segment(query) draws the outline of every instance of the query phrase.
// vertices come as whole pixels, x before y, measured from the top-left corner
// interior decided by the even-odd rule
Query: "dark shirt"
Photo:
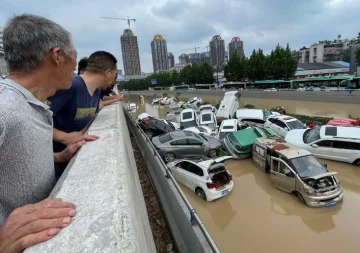
[[[115,85],[116,84],[112,85],[113,86],[109,87],[104,91],[102,89],[101,94],[101,98],[103,101],[105,96],[110,96],[112,92]]]
[[[86,127],[94,118],[99,110],[99,104],[101,96],[101,92],[98,88],[92,96],[89,93],[86,84],[81,76],[75,76],[73,79],[71,88],[67,90],[60,90],[55,93],[56,94],[48,99],[48,103],[53,114],[54,128],[67,133],[76,131],[80,131]],[[53,141],[53,146],[54,152],[60,152],[64,150],[66,146],[58,142]],[[60,167],[64,168],[66,167],[67,163]]]

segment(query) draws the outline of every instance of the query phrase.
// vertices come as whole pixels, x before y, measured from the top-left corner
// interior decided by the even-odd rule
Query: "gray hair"
[[[3,31],[3,44],[5,56],[5,60],[7,63],[10,71],[33,71],[39,67],[50,50],[57,47],[61,49],[67,58],[71,57],[72,54],[76,52],[72,41],[71,34],[58,24],[48,19],[39,16],[28,14],[24,14],[15,16],[8,21]]]

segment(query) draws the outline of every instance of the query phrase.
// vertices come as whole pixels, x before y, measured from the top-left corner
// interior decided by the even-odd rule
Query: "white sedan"
[[[195,192],[198,196],[207,201],[212,201],[228,194],[233,188],[232,176],[229,171],[226,170],[225,165],[226,161],[234,158],[231,156],[224,156],[213,160],[207,157],[195,157],[178,160],[168,163],[167,165],[175,179],[188,187],[191,191]]]
[[[306,125],[297,119],[293,117],[285,115],[275,116],[269,116],[264,125],[266,127],[268,127],[279,133],[282,137],[285,137],[290,130],[299,129],[307,129]]]
[[[209,127],[205,126],[197,126],[195,127],[190,127],[183,130],[185,130],[193,132],[198,134],[202,134],[208,136],[215,137],[215,132],[212,131]]]

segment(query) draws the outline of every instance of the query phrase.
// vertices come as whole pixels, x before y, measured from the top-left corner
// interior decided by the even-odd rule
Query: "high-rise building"
[[[179,63],[182,64],[187,64],[188,62],[188,56],[184,53],[180,55],[179,58]]]
[[[8,74],[7,68],[4,55],[3,44],[3,29],[0,25],[0,77],[4,75]]]
[[[122,54],[125,75],[129,76],[136,75],[141,75],[141,72],[140,61],[138,43],[137,38],[130,29],[125,29],[123,34],[120,39],[121,42]]]
[[[175,65],[175,61],[174,56],[170,51],[168,54],[168,69],[173,68]]]
[[[201,63],[205,63],[206,61],[209,65],[211,64],[210,57],[210,52],[204,52],[202,53],[201,54]]]
[[[199,53],[191,53],[187,55],[188,57],[188,63],[193,64],[201,64],[201,54]]]
[[[239,37],[234,37],[229,44],[229,59],[232,56],[235,51],[237,51],[237,52],[241,59],[244,55],[244,52],[243,41],[241,41]]]
[[[225,44],[224,40],[219,36],[221,35],[215,35],[209,43],[211,60],[211,65],[215,68],[219,67],[217,68],[221,69],[224,65],[225,59]]]
[[[152,42],[151,43],[153,66],[154,73],[156,73],[160,71],[164,71],[168,70],[168,66],[167,45],[166,41],[161,35],[157,34],[158,35],[155,35]]]

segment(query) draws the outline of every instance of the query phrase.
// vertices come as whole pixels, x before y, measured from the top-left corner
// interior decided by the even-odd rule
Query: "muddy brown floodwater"
[[[342,203],[330,208],[311,208],[301,204],[297,197],[274,188],[270,180],[270,175],[262,172],[253,165],[251,158],[243,160],[229,161],[226,168],[233,174],[234,188],[227,196],[212,202],[203,201],[187,188],[180,184],[183,191],[195,209],[218,246],[222,253],[260,253],[264,252],[289,253],[302,253],[306,252],[327,253],[358,253],[360,248],[360,220],[359,216],[360,204],[360,168],[350,164],[321,160],[328,165],[329,170],[338,172],[338,178],[344,190],[344,198]],[[162,119],[166,111],[171,110],[167,107],[155,107],[148,104],[141,105],[136,97],[133,101],[138,103],[140,108],[132,115],[134,116],[144,111]],[[339,115],[332,114],[338,104],[329,104],[321,109],[321,115],[340,116],[346,112],[338,112]],[[303,103],[302,107],[311,112],[311,102],[296,101],[296,104]],[[281,101],[276,101],[274,105],[282,105],[288,110]],[[258,103],[265,103],[264,98]],[[274,106],[269,104],[267,108]]]

